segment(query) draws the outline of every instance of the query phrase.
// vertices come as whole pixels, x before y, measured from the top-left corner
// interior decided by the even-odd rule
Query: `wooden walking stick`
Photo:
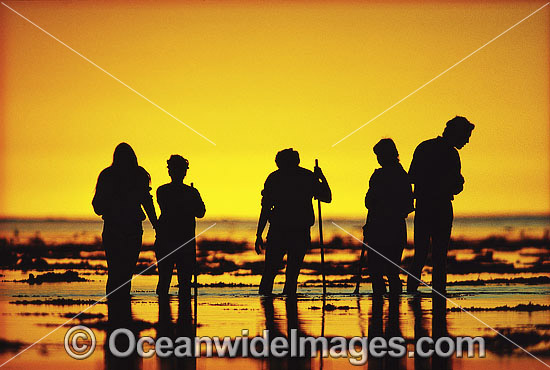
[[[198,302],[197,304],[198,298],[198,266],[196,250],[197,247],[195,245],[195,254],[194,259],[195,257],[194,269],[193,274],[194,272],[194,315],[195,327],[197,324],[197,312]],[[190,183],[191,187],[194,188],[194,183]]]
[[[323,296],[327,295],[326,294],[326,281],[324,265],[325,265],[324,258],[324,252],[323,233],[322,224],[321,205],[321,201],[322,200],[318,199],[318,213],[319,235],[319,239],[321,255],[321,271],[322,275],[323,291]],[[315,167],[318,167],[318,159],[315,159]]]

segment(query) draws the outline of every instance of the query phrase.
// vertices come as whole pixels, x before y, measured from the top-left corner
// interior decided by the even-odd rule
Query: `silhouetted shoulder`
[[[280,176],[280,170],[276,170],[276,171],[271,172],[266,179],[265,184],[269,183],[275,180],[276,178]]]
[[[429,139],[422,142],[417,146],[415,152],[417,151],[421,151],[430,150],[436,146],[438,145],[438,138],[431,138],[433,139]]]
[[[146,185],[149,190],[150,190],[149,186],[151,179],[150,175],[143,167],[139,166],[138,167],[137,175],[138,177],[138,182],[139,180],[141,185],[142,184]]]
[[[98,177],[98,183],[107,180],[112,174],[112,169],[111,167],[107,167],[101,171]]]
[[[372,186],[379,180],[383,173],[382,168],[378,168],[377,170],[376,168],[370,178],[369,182],[369,186]]]
[[[314,174],[313,171],[310,170],[302,167],[298,167],[298,168],[300,172],[301,173],[305,176],[312,176],[312,178]]]
[[[169,189],[170,183],[168,183],[163,185],[162,185],[157,188],[157,194],[165,192]]]
[[[164,195],[171,196],[175,196],[178,194],[195,195],[200,196],[198,192],[195,188],[185,184],[181,184],[167,183],[157,188],[157,197]]]

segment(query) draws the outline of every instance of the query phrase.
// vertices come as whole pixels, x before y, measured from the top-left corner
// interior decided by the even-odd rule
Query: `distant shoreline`
[[[473,220],[486,219],[511,220],[516,219],[548,219],[550,224],[550,213],[532,213],[504,214],[494,214],[489,213],[485,214],[471,214],[455,215],[454,220],[464,220],[469,219]],[[43,217],[7,216],[0,216],[0,222],[103,222],[100,217]],[[256,222],[258,217],[252,217],[248,218],[242,217],[229,218],[225,217],[218,217],[214,218],[208,218],[208,221],[215,222]],[[324,216],[325,222],[344,220],[349,221],[364,220],[366,216],[363,215],[359,216],[349,216],[351,217],[338,216],[332,217],[328,216]],[[143,222],[149,222],[147,220]]]

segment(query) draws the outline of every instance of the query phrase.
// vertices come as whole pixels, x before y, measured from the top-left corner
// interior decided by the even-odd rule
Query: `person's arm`
[[[377,197],[377,180],[378,176],[376,170],[375,171],[371,176],[369,182],[369,188],[365,196],[365,206],[367,209],[371,209],[375,207],[375,205]]]
[[[416,195],[418,180],[421,175],[421,167],[424,159],[422,154],[423,152],[422,148],[424,147],[420,143],[416,148],[413,154],[413,158],[410,165],[408,173],[409,177],[410,183],[414,185],[413,198],[416,198]]]
[[[314,195],[316,199],[326,203],[330,203],[332,201],[332,197],[331,190],[325,177],[320,167],[316,166],[314,169],[314,175],[316,184],[315,185],[316,190]]]
[[[262,238],[263,232],[266,226],[269,219],[269,215],[270,209],[263,205],[262,206],[258,223],[257,229],[256,236]]]
[[[457,150],[453,150],[452,167],[452,184],[451,182],[452,195],[456,195],[462,192],[464,183],[465,182],[464,178],[461,173],[461,164],[459,155]]]
[[[94,211],[97,215],[102,216],[106,214],[107,208],[107,188],[105,182],[105,177],[104,172],[101,172],[98,178],[93,199],[92,204]]]
[[[409,177],[405,172],[404,179],[407,181],[404,181],[403,186],[403,207],[404,205],[403,214],[403,218],[407,218],[410,213],[414,211],[414,197],[412,189],[412,186],[409,179]]]
[[[152,225],[153,229],[156,229],[158,225],[158,221],[155,208],[154,206],[153,199],[150,193],[151,188],[147,186],[148,190],[144,193],[141,204],[150,221]]]
[[[413,158],[410,165],[408,173],[410,182],[413,184],[416,184],[419,174],[419,167],[420,165],[419,162],[423,161],[420,159],[421,155],[421,146],[419,145],[415,150],[413,154]]]
[[[200,194],[196,188],[193,188],[195,194],[195,199],[194,216],[198,218],[203,218],[206,212],[205,205],[200,195]]]
[[[269,219],[269,215],[273,206],[270,190],[270,180],[269,176],[264,185],[264,190],[262,190],[262,199],[261,203],[262,205],[257,228],[255,246],[255,250],[257,254],[261,254],[262,249],[264,248],[264,244],[262,235],[265,228]]]

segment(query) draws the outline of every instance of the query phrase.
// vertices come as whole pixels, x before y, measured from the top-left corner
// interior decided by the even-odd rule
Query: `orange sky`
[[[382,136],[395,139],[404,165],[407,170],[416,144],[441,133],[446,121],[459,113],[477,124],[469,145],[461,151],[465,189],[455,202],[456,214],[550,213],[549,106],[549,6],[333,148],[337,141],[544,4],[540,2],[451,3],[447,2],[371,4],[337,2],[267,3],[254,2],[132,3],[57,2],[53,1],[6,2],[10,6],[217,143],[215,147],[1,5],[0,20],[2,24],[0,210],[2,216],[26,216],[94,217],[90,203],[98,173],[110,163],[115,145],[124,140],[133,146],[140,162],[151,174],[153,189],[168,181],[165,160],[175,152],[190,159],[189,182],[193,181],[205,200],[208,217],[257,217],[261,189],[266,176],[275,169],[274,158],[277,151],[290,146],[300,151],[303,166],[311,169],[317,157],[333,189],[334,203],[325,207],[326,216],[363,216],[363,199],[369,177],[377,165],[371,148]]]

